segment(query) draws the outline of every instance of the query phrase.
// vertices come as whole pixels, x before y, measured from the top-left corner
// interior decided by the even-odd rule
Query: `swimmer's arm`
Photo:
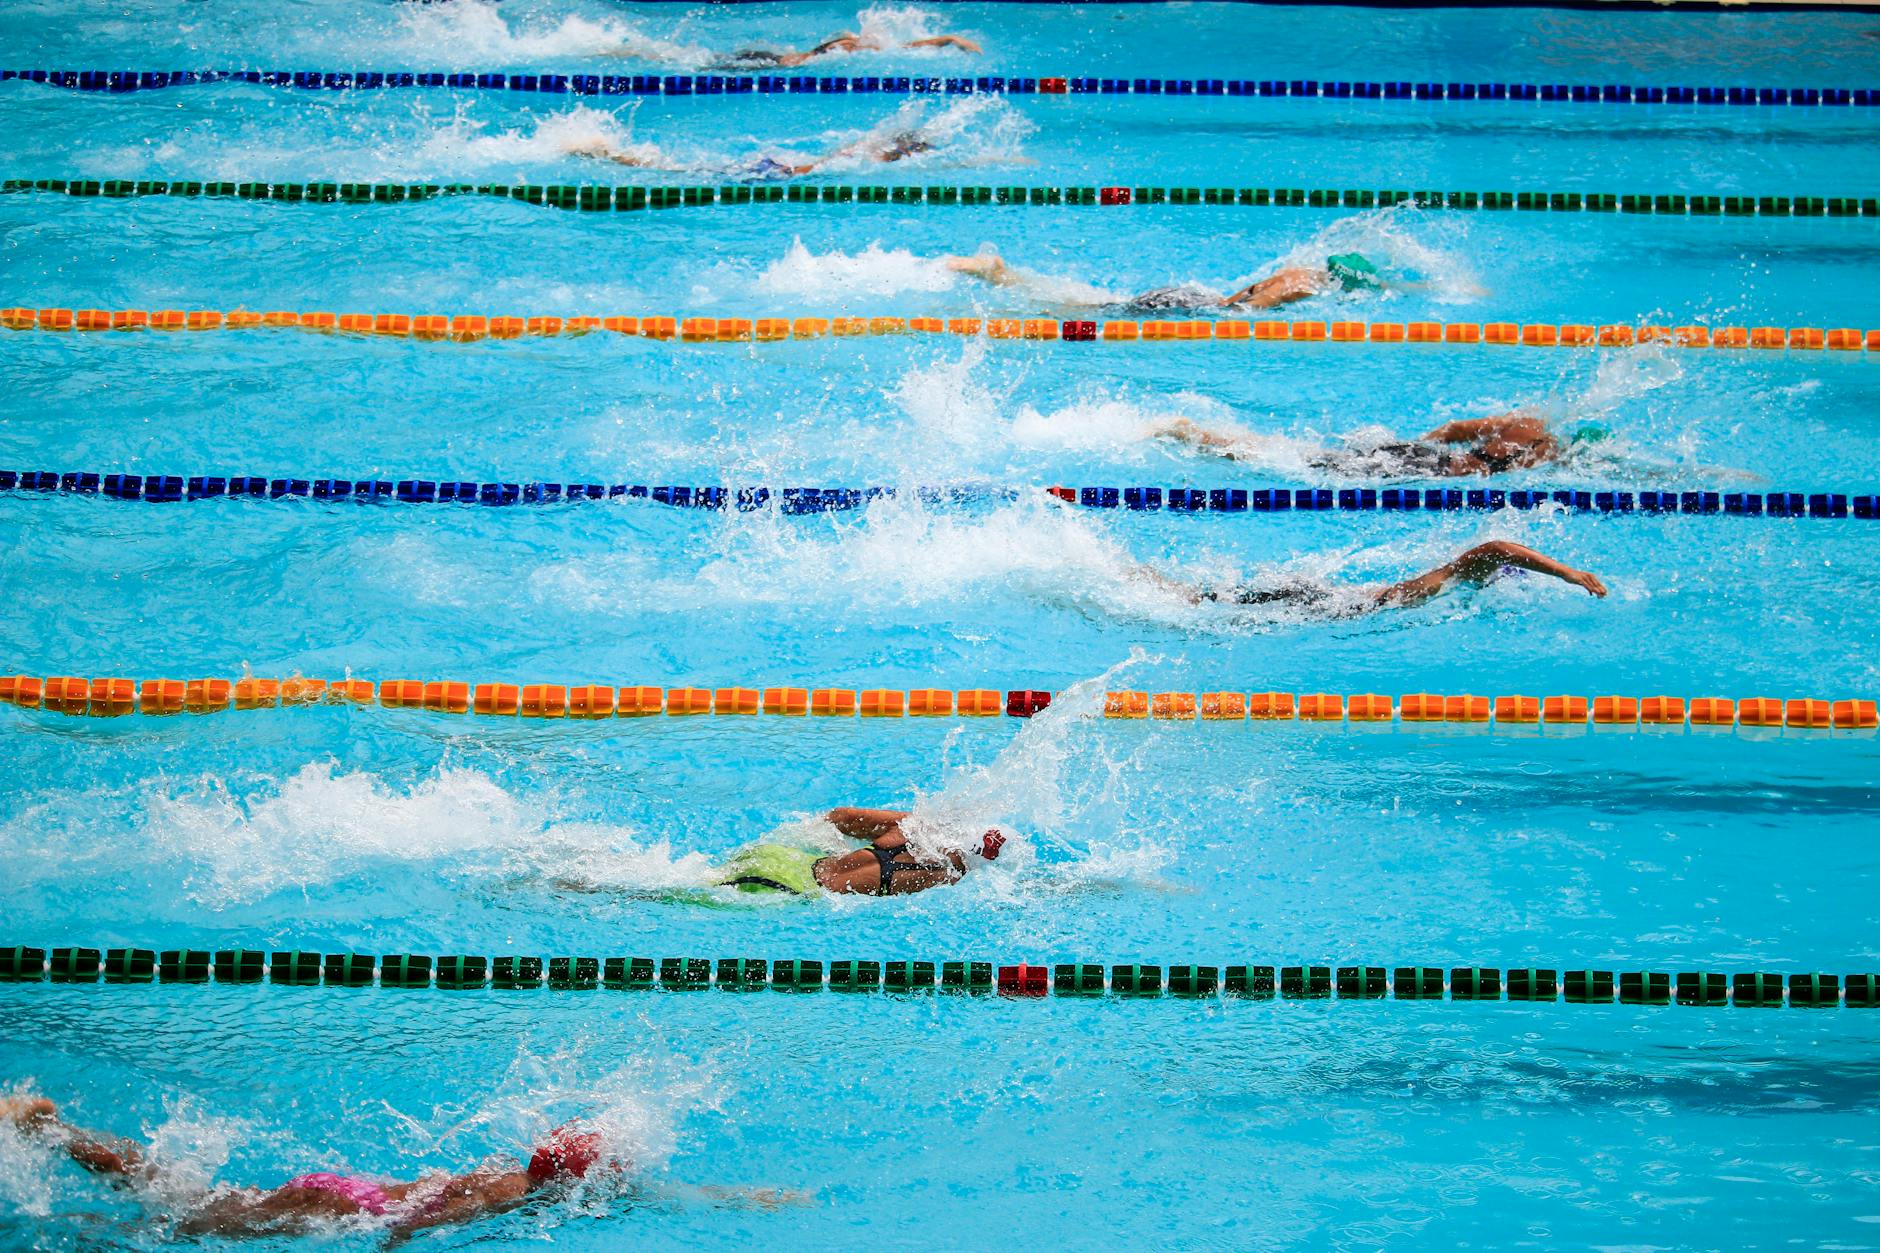
[[[908,811],[855,807],[836,807],[824,816],[843,835],[856,840],[877,841],[886,835],[899,835],[899,822],[908,816]]]
[[[1127,570],[1124,576],[1126,580],[1147,583],[1190,604],[1200,605],[1204,597],[1201,589],[1190,583],[1168,576],[1151,566],[1144,564],[1137,564]]]
[[[1304,267],[1288,267],[1223,299],[1222,305],[1243,305],[1255,308],[1269,308],[1306,299],[1319,293],[1325,282],[1325,272]]]
[[[441,1226],[466,1223],[487,1215],[507,1212],[524,1204],[531,1197],[528,1186],[516,1178],[517,1171],[490,1179],[486,1174],[476,1173],[451,1179],[427,1202],[415,1212],[393,1224],[385,1243],[388,1248],[401,1245],[419,1231]]]
[[[1151,438],[1166,438],[1205,451],[1214,453],[1228,460],[1237,460],[1236,448],[1243,442],[1234,437],[1204,428],[1185,417],[1177,417],[1151,427],[1149,433]]]
[[[596,141],[588,143],[568,146],[565,150],[569,155],[608,161],[620,165],[633,168],[649,168],[650,163],[630,154],[614,149],[603,141]]]
[[[1021,283],[1021,275],[995,253],[979,253],[968,256],[947,256],[940,259],[948,271],[967,275],[981,280],[993,286],[1015,286]]]
[[[1531,440],[1546,432],[1544,423],[1531,415],[1517,412],[1474,419],[1459,420],[1446,423],[1426,433],[1421,439],[1442,443],[1463,443],[1474,442],[1488,435],[1499,435],[1505,438],[1513,436]]]
[[[814,1203],[814,1194],[805,1191],[765,1187],[748,1187],[665,1183],[639,1185],[638,1192],[696,1201],[732,1208],[777,1209],[785,1205],[810,1205]]]
[[[1583,588],[1595,597],[1607,596],[1607,588],[1593,573],[1574,568],[1520,544],[1497,540],[1473,547],[1441,570],[1448,573],[1446,580],[1477,584],[1485,582],[1505,565],[1546,575]]]
[[[1575,569],[1519,544],[1497,540],[1478,545],[1466,551],[1449,563],[1405,581],[1382,588],[1376,594],[1374,604],[1379,607],[1412,607],[1425,603],[1457,582],[1480,586],[1505,566],[1542,573],[1583,588],[1596,597],[1607,596],[1607,588],[1592,572]]]
[[[968,53],[975,54],[982,52],[982,48],[977,42],[955,35],[948,34],[914,40],[903,45],[909,49],[952,47]]]

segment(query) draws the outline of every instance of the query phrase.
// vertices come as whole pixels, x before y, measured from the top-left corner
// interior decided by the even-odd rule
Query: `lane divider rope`
[[[0,82],[16,80],[79,91],[118,94],[229,82],[325,91],[435,88],[579,96],[724,96],[788,94],[1105,95],[1287,98],[1291,99],[1728,106],[1745,107],[1880,107],[1880,88],[1788,87],[1522,83],[1518,82],[1449,83],[1400,81],[1167,79],[1076,76],[805,76],[531,74],[486,72],[227,70],[139,71],[0,69]]]
[[[72,715],[100,716],[202,714],[241,710],[339,705],[428,710],[434,713],[583,720],[665,716],[775,716],[864,718],[1033,716],[1052,705],[1051,690],[678,687],[406,680],[320,679],[152,679],[0,676],[0,703]],[[1868,731],[1880,726],[1876,702],[1868,699],[1680,697],[1406,694],[1396,699],[1384,694],[1111,691],[1105,694],[1104,718],[1126,720],[1403,724],[1446,723],[1487,727],[1698,729],[1731,728]]]
[[[930,504],[1014,501],[1039,492],[1076,507],[1176,514],[1250,514],[1550,510],[1576,513],[1880,520],[1880,494],[1775,492],[1753,493],[1698,490],[1629,492],[1582,489],[1338,488],[1223,488],[1142,486],[958,487],[740,487],[568,482],[505,482],[109,474],[90,472],[0,470],[0,493],[24,493],[33,498],[70,494],[158,504],[228,499],[273,502],[314,501],[371,504],[465,504],[499,507],[611,500],[642,500],[675,508],[752,511],[774,508],[786,515],[852,511],[878,500],[909,496]]]
[[[723,991],[958,993],[1015,997],[1370,1000],[1773,1007],[1880,1007],[1880,973],[1674,972],[1497,967],[1260,965],[1023,963],[728,958],[566,957],[333,953],[239,949],[212,950],[13,946],[0,948],[0,982],[126,986],[266,983],[307,987],[465,990],[500,989]]]
[[[1691,349],[1880,353],[1880,329],[1812,327],[1482,322],[1384,322],[1264,319],[1096,320],[917,316],[720,318],[667,316],[507,316],[328,312],[36,308],[0,307],[0,329],[61,334],[76,332],[187,332],[280,330],[445,342],[584,336],[601,332],[668,343],[701,344],[940,334],[1051,342],[1130,342],[1343,343],[1443,345],[1451,347],[1624,348],[1655,344]]]
[[[571,210],[624,211],[721,205],[822,204],[1097,206],[1162,205],[1371,209],[1406,204],[1425,209],[1616,212],[1667,216],[1880,217],[1880,198],[1684,193],[1608,193],[1568,191],[1403,190],[1133,186],[1023,186],[782,184],[773,182],[727,186],[683,186],[289,182],[158,180],[14,179],[0,180],[0,193],[46,192],[78,197],[125,199],[157,196],[357,204],[394,204],[460,196],[490,197]]]

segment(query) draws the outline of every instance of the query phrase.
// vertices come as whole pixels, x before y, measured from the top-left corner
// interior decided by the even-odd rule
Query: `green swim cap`
[[[1347,291],[1363,290],[1381,287],[1381,282],[1377,268],[1361,254],[1354,252],[1329,256],[1325,264],[1330,275]]]
[[[1602,424],[1589,423],[1579,426],[1571,437],[1570,442],[1576,445],[1603,442],[1613,437],[1612,429]]]

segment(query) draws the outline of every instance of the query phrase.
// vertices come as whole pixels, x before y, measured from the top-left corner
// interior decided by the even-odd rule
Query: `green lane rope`
[[[698,990],[812,992],[944,992],[1032,997],[1200,998],[1394,1000],[1769,1007],[1880,1007],[1880,973],[1809,974],[1566,970],[1535,968],[1376,966],[1167,965],[1074,963],[997,965],[981,961],[776,960],[740,958],[553,957],[331,953],[237,949],[210,950],[0,947],[0,983],[114,985],[268,983],[308,987],[418,989]]]

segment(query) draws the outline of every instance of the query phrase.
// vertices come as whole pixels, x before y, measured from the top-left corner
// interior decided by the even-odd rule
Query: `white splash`
[[[940,33],[940,14],[915,6],[872,5],[861,10],[856,17],[856,30],[867,39],[889,49]]]
[[[398,41],[430,63],[480,69],[532,63],[546,64],[575,57],[623,57],[654,61],[676,67],[695,68],[703,66],[711,55],[708,49],[652,37],[631,23],[611,17],[597,21],[576,15],[564,16],[552,24],[517,18],[513,24],[497,4],[484,0],[455,0],[451,3],[403,5]]]
[[[222,778],[204,777],[179,787],[158,784],[144,800],[146,818],[136,844],[152,871],[181,875],[181,891],[192,902],[218,909],[257,902],[281,891],[303,890],[353,877],[374,866],[435,864],[461,880],[523,877],[555,881],[569,887],[658,889],[699,886],[711,880],[711,862],[702,853],[672,849],[666,841],[644,841],[620,826],[545,821],[542,797],[519,797],[479,771],[446,765],[409,785],[395,786],[370,771],[346,771],[328,761],[309,764],[275,785],[239,795]]]
[[[619,1063],[619,1040],[614,1035],[582,1030],[546,1054],[521,1045],[503,1075],[494,1079],[484,1092],[468,1102],[407,1112],[389,1101],[381,1103],[398,1128],[396,1144],[405,1154],[431,1161],[463,1161],[471,1144],[505,1144],[508,1157],[526,1158],[532,1145],[556,1128],[569,1122],[602,1135],[607,1159],[638,1172],[661,1168],[676,1150],[684,1116],[719,1108],[725,1091],[710,1060],[685,1059],[663,1048],[647,1048],[627,1063]]]
[[[1418,283],[1419,295],[1431,297],[1441,304],[1467,304],[1489,294],[1471,267],[1461,241],[1465,226],[1452,219],[1440,219],[1407,204],[1359,213],[1333,221],[1277,260],[1276,265],[1229,280],[1228,290],[1237,290],[1267,273],[1291,266],[1321,268],[1329,255],[1357,251],[1378,266],[1386,279]],[[1383,292],[1347,293],[1335,292],[1317,299],[1342,302],[1393,298],[1388,286]],[[1454,239],[1454,246],[1438,246],[1432,238]]]
[[[635,137],[632,108],[621,113],[586,105],[578,106],[536,118],[527,126],[492,131],[489,122],[473,117],[467,107],[460,107],[455,116],[431,132],[423,141],[411,163],[416,169],[453,169],[511,167],[519,177],[544,164],[564,161],[583,152],[619,153],[644,168],[677,172],[700,167],[697,160],[668,152],[656,144]]]
[[[1000,96],[964,96],[941,108],[924,99],[909,100],[865,131],[830,132],[832,155],[819,168],[826,173],[880,168],[870,155],[888,149],[900,135],[914,135],[933,147],[929,151],[913,154],[894,164],[897,169],[927,166],[960,167],[1023,164],[1023,143],[1037,128],[1021,112]]]
[[[923,258],[903,248],[884,249],[877,241],[852,254],[837,250],[822,254],[813,253],[797,238],[780,258],[770,264],[758,277],[757,286],[766,293],[809,297],[820,300],[859,295],[892,295],[910,292],[935,292],[949,290],[960,280],[939,259]]]

